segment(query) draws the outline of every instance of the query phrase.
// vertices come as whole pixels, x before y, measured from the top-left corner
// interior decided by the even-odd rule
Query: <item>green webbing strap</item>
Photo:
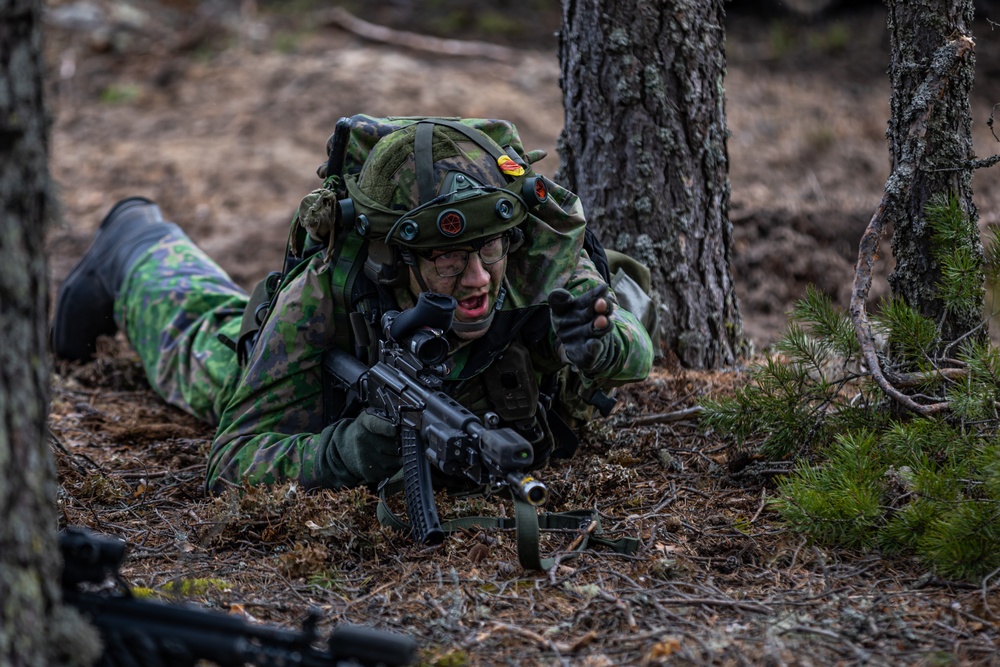
[[[580,533],[568,553],[563,555],[561,560],[578,555],[591,544],[604,546],[619,554],[634,555],[642,544],[638,539],[629,537],[613,540],[601,537],[599,514],[593,510],[577,510],[558,513],[538,513],[536,508],[512,493],[515,509],[515,518],[474,516],[461,517],[442,522],[442,528],[446,534],[472,528],[496,528],[504,530],[515,529],[518,558],[522,567],[529,570],[547,571],[554,566],[556,558],[540,558],[540,530],[576,531]],[[379,500],[376,511],[380,524],[408,533],[411,528],[409,524],[398,517],[388,506],[387,496],[403,492],[403,473],[401,471],[381,484],[378,491]]]
[[[556,558],[539,558],[540,530],[573,530],[581,532],[568,552],[562,556],[562,560],[579,555],[591,544],[603,546],[623,555],[635,555],[642,543],[636,538],[624,537],[617,540],[612,540],[602,537],[599,516],[596,510],[575,510],[558,513],[548,513],[538,514],[536,508],[512,493],[515,509],[519,561],[525,569],[547,571],[555,565]]]
[[[436,184],[434,175],[432,149],[433,133],[433,125],[429,123],[418,123],[414,138],[414,156],[419,198],[419,204],[425,204],[436,196]]]
[[[280,274],[272,273],[258,282],[250,294],[242,316],[240,330],[236,345],[238,364],[242,367],[246,364],[251,347],[250,343],[254,340],[263,323],[263,318],[276,291],[277,284]]]
[[[464,135],[478,145],[495,159],[497,159],[505,153],[498,152],[496,147],[484,140],[483,135],[486,134],[460,122],[437,118],[429,118],[420,122],[435,124],[453,129]]]
[[[434,176],[432,151],[433,129],[435,125],[451,128],[467,137],[496,160],[500,158],[504,153],[485,139],[483,133],[460,122],[435,118],[428,118],[418,122],[414,137],[414,156],[419,197],[419,203],[424,204],[436,196],[436,180]]]
[[[353,349],[350,343],[352,330],[349,320],[349,314],[352,310],[350,301],[353,288],[356,279],[363,266],[364,262],[358,259],[366,240],[352,230],[346,237],[340,246],[332,263],[332,271],[331,283],[334,302],[334,341],[337,346],[345,350]]]

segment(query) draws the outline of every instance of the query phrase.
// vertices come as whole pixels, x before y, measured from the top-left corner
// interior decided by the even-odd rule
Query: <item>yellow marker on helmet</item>
[[[508,156],[506,155],[502,155],[496,159],[500,170],[506,175],[516,177],[522,176],[525,172],[524,168]]]

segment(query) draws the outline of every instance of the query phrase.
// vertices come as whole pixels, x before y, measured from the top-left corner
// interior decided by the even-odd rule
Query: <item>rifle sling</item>
[[[546,572],[555,565],[557,558],[540,558],[540,530],[578,531],[580,536],[574,541],[571,551],[560,556],[559,561],[578,555],[592,545],[601,545],[621,555],[634,555],[642,543],[636,538],[624,537],[617,540],[602,537],[599,516],[596,510],[575,510],[557,513],[549,512],[538,513],[535,507],[511,493],[514,502],[515,514],[514,518],[506,517],[467,516],[441,522],[441,527],[446,534],[472,528],[490,528],[516,531],[516,541],[519,561],[523,568]],[[380,524],[408,533],[412,527],[388,507],[387,498],[391,495],[402,492],[403,477],[401,472],[379,485],[378,493],[377,516]]]

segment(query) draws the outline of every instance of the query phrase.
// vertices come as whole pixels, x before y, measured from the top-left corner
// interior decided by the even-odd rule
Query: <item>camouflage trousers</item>
[[[237,385],[241,371],[234,349],[222,340],[237,340],[248,295],[212,260],[188,238],[157,243],[138,259],[129,272],[115,301],[115,320],[141,359],[151,387],[169,403],[212,425],[217,424]]]

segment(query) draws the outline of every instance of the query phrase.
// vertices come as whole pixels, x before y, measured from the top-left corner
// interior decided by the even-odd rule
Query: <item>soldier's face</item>
[[[470,250],[465,268],[459,275],[448,277],[440,276],[433,262],[433,258],[443,253],[439,252],[432,253],[431,258],[417,257],[417,268],[430,291],[453,296],[457,302],[455,319],[464,322],[474,322],[485,319],[494,307],[498,296],[507,262],[507,257],[490,264],[484,264],[479,253]],[[422,290],[411,272],[410,281],[410,289],[413,294],[419,294]],[[461,337],[468,338],[478,338],[486,332],[467,332]]]

